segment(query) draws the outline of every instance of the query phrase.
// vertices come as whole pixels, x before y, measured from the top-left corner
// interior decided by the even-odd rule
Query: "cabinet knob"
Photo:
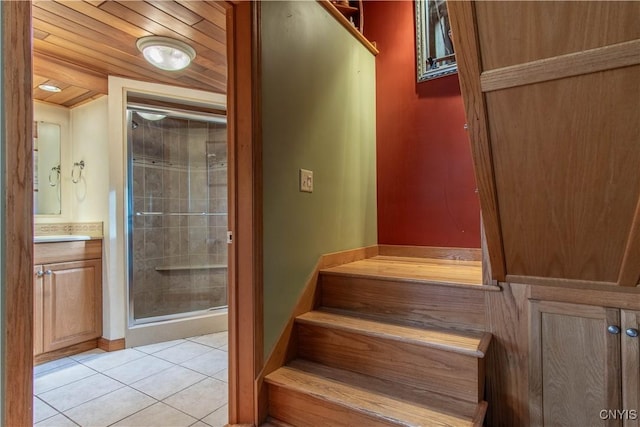
[[[45,273],[46,275],[50,275],[52,274],[52,270],[46,270]]]
[[[610,325],[607,327],[607,331],[612,334],[619,334],[621,331],[620,327],[616,325]]]
[[[633,338],[638,337],[639,333],[638,329],[633,328],[629,328],[625,331],[628,336]]]
[[[38,270],[36,273],[36,276],[40,278],[40,276],[41,278],[44,274],[42,270]]]

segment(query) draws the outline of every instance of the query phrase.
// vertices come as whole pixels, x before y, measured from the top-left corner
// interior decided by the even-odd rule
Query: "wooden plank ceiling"
[[[226,93],[227,70],[226,53],[226,22],[224,2],[179,0],[121,1],[69,1],[35,0],[33,4],[33,71],[34,99],[67,107],[76,106],[107,93],[107,76],[110,75],[222,93]],[[171,37],[187,43],[196,50],[196,59],[184,70],[173,72],[160,70],[147,63],[136,47],[136,42],[139,38],[152,35]],[[44,83],[54,84],[63,90],[58,93],[45,92],[37,87]]]

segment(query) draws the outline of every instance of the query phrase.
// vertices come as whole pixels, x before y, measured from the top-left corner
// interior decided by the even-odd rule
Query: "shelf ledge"
[[[347,18],[337,9],[335,5],[328,0],[317,0],[319,4],[325,8],[329,13],[359,41],[375,56],[379,53],[378,49],[367,39],[365,38],[363,34],[353,27]]]

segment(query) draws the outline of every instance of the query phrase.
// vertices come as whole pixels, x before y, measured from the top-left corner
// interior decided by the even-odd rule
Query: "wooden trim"
[[[506,281],[512,283],[547,286],[554,287],[581,287],[589,289],[605,289],[617,286],[615,282],[604,282],[561,278],[515,275],[506,275]],[[620,289],[620,286],[615,288]]]
[[[587,74],[640,64],[640,39],[616,44],[529,62],[483,72],[480,77],[482,91],[487,92],[575,76]]]
[[[638,410],[640,403],[640,339],[626,336],[622,336],[621,345],[621,358],[622,362],[621,369],[623,373],[622,378],[622,408],[628,409],[631,408]],[[640,328],[640,311],[635,311],[621,310],[621,328],[624,332],[629,328]],[[623,427],[640,427],[640,420],[626,420]]]
[[[319,269],[323,269],[332,267],[376,256],[379,254],[379,246],[376,245],[366,247],[349,250],[326,254],[321,257],[319,263]]]
[[[483,285],[492,286],[498,286],[498,281],[493,280],[491,266],[487,244],[485,231],[481,213],[480,217],[481,249],[482,275],[482,281]]]
[[[488,407],[488,402],[485,401],[479,402],[475,413],[472,420],[472,427],[483,427],[481,426],[485,425],[484,422],[486,414]]]
[[[640,282],[640,198],[639,198],[634,218],[625,250],[617,284],[620,286],[631,287],[637,286]]]
[[[295,343],[292,341],[293,329],[296,317],[311,310],[315,307],[317,298],[317,286],[321,260],[316,265],[295,305],[292,313],[288,321],[280,335],[276,343],[256,381],[256,387],[259,397],[258,420],[258,424],[262,424],[266,419],[268,415],[268,400],[267,387],[264,387],[264,378],[269,374],[287,363],[295,357]]]
[[[33,184],[32,161],[32,135],[33,129],[31,57],[31,2],[3,2],[0,7],[2,66],[1,72],[3,116],[0,121],[4,124],[1,146],[2,150],[2,181],[3,227],[1,240],[4,266],[1,281],[4,297],[2,304],[2,381],[0,392],[3,400],[0,425],[13,426],[32,426],[33,384],[33,220],[32,192]]]
[[[318,277],[321,269],[372,257],[378,254],[378,245],[326,254],[320,257],[299,297],[288,321],[281,333],[273,349],[265,362],[264,366],[256,380],[256,389],[259,397],[258,418],[258,424],[264,423],[268,415],[268,400],[267,389],[263,386],[264,378],[270,373],[282,366],[295,357],[295,345],[292,341],[292,335],[295,318],[304,313],[311,311],[317,304]]]
[[[37,355],[34,359],[34,364],[37,365],[72,355],[78,354],[89,350],[97,348],[101,348],[99,345],[99,339],[91,339],[77,344]]]
[[[317,0],[319,4],[325,8],[346,30],[350,33],[368,50],[375,56],[379,53],[378,49],[360,32],[355,28],[354,28],[345,16],[328,0]]]
[[[529,411],[529,420],[532,426],[543,425],[543,401],[542,396],[543,388],[541,371],[542,363],[542,350],[539,341],[541,326],[541,312],[538,301],[530,303],[529,346],[528,388],[529,396],[529,403],[528,407]]]
[[[103,337],[98,339],[97,344],[98,348],[108,352],[121,350],[125,349],[125,339],[123,338],[118,339],[114,340],[109,340]]]
[[[574,282],[573,287],[542,286],[530,285],[530,298],[535,300],[554,301],[590,305],[594,305],[628,309],[640,310],[640,290],[632,291],[629,289],[621,292],[619,287],[605,286],[609,289],[587,289],[582,285]]]
[[[475,248],[436,247],[424,246],[412,246],[390,245],[379,245],[379,255],[405,257],[412,257],[469,261],[481,261],[482,257],[481,249]]]
[[[502,293],[486,293],[485,301],[486,331],[493,335],[492,342],[485,358],[486,364],[486,392],[485,401],[501,403],[490,405],[487,412],[486,425],[491,426],[527,426],[529,417],[528,397],[529,341],[529,308],[530,304],[528,298],[529,286],[516,284],[504,283]]]
[[[227,11],[228,89],[229,180],[229,225],[233,235],[233,242],[229,248],[229,424],[257,424],[259,398],[254,385],[263,363],[262,252],[262,170],[260,128],[260,88],[259,63],[260,43],[259,39],[260,7],[259,2],[239,2]]]
[[[486,112],[486,102],[480,86],[481,65],[474,6],[472,2],[454,1],[448,3],[450,19],[455,48],[458,56],[458,71],[461,91],[467,96],[463,97],[474,165],[477,185],[479,190],[479,197],[485,230],[488,251],[492,268],[493,279],[500,281],[505,281],[506,269],[500,222],[500,217],[494,171]]]

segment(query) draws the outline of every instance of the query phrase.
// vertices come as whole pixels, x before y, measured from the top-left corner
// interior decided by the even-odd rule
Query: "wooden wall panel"
[[[551,277],[616,283],[640,191],[640,176],[637,171],[640,160],[640,122],[638,114],[640,95],[640,65],[576,77],[507,89],[486,94],[489,122],[507,270],[511,275]]]
[[[640,38],[640,26],[637,21],[640,14],[640,2],[577,1],[483,1],[475,3],[478,22],[492,24],[480,26],[479,36],[482,55],[483,70],[489,70],[604,46]]]
[[[640,82],[637,78],[640,72],[640,3],[636,2],[450,2],[449,9],[471,139],[473,152],[493,279],[509,278],[525,283],[562,279],[583,283],[636,286],[640,275],[640,243],[636,210],[640,194],[640,174],[635,166],[640,158]],[[504,266],[496,262],[503,257]]]

